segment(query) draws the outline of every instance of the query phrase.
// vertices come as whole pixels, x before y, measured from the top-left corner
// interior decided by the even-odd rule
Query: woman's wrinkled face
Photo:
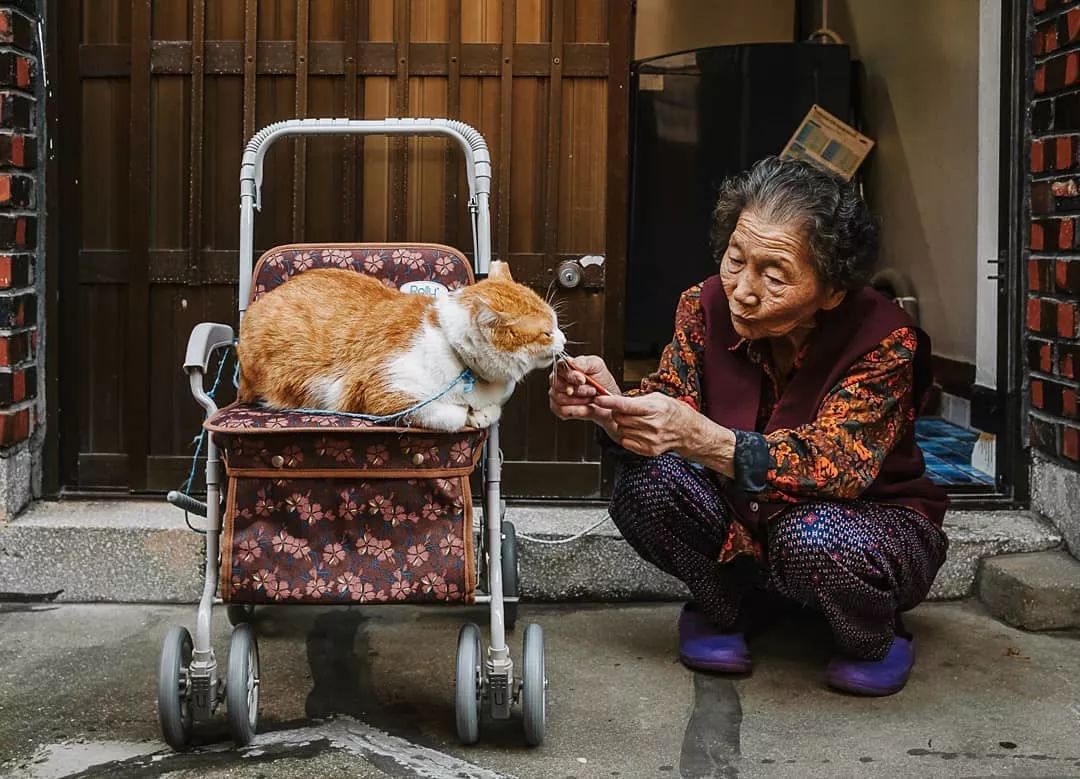
[[[819,279],[812,266],[804,230],[800,224],[779,224],[760,218],[754,211],[744,210],[740,216],[721,261],[720,275],[728,301],[734,328],[740,337],[753,340],[787,336],[800,329],[813,328],[817,311],[834,308],[844,298],[844,293],[827,288]]]

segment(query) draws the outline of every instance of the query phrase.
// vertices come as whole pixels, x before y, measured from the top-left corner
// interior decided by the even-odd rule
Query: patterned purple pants
[[[625,457],[611,500],[610,514],[629,544],[647,561],[684,582],[701,608],[722,629],[737,629],[741,623],[741,603],[756,580],[769,591],[822,612],[830,627],[839,651],[856,658],[879,659],[885,656],[896,634],[904,632],[898,616],[924,599],[945,556],[948,541],[942,531],[914,510],[856,502],[810,502],[796,505],[772,520],[761,541],[766,558],[759,567],[744,556],[722,566],[717,559],[733,518],[714,475],[696,468],[673,454],[651,458]]]

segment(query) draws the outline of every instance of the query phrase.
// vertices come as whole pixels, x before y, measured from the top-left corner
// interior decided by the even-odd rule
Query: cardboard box
[[[849,181],[873,147],[874,141],[858,132],[816,104],[810,110],[787,144],[780,156],[784,158],[803,159],[834,172]]]

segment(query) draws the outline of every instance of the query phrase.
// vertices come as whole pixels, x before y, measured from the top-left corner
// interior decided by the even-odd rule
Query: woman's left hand
[[[617,442],[630,452],[649,457],[673,451],[685,455],[688,441],[701,416],[687,404],[662,393],[655,392],[635,397],[609,396],[599,396],[593,399],[594,406],[611,410]]]

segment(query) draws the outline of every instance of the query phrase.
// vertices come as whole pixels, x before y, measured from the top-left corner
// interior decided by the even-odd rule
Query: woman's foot
[[[686,604],[683,608],[678,622],[680,659],[686,666],[698,670],[732,673],[745,673],[751,670],[751,661],[744,634],[740,632],[721,632],[702,611],[692,604]]]
[[[849,658],[835,657],[828,665],[826,675],[828,685],[834,689],[858,695],[869,696],[885,696],[897,693],[905,686],[914,664],[915,656],[913,644],[910,639],[897,636],[885,657],[877,661],[854,660]]]

